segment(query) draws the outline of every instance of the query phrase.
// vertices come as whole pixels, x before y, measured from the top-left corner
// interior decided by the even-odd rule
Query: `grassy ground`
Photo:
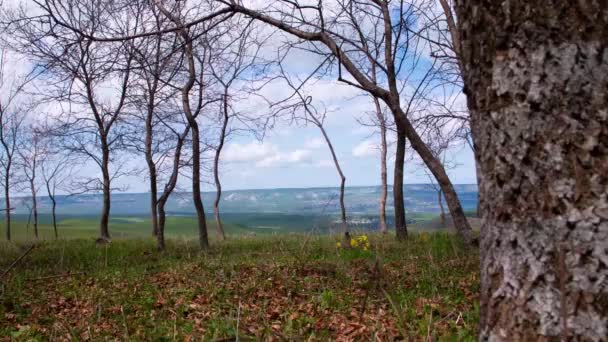
[[[194,241],[170,239],[167,251],[157,252],[151,239],[133,239],[115,240],[109,246],[96,247],[92,238],[41,242],[4,278],[0,294],[0,334],[6,340],[101,340],[116,338],[120,340],[222,340],[226,339],[255,340],[359,340],[426,339],[432,337],[451,340],[471,340],[475,338],[478,315],[478,251],[465,248],[451,234],[413,234],[405,243],[398,243],[390,236],[370,235],[370,250],[336,248],[337,237],[297,235],[266,236],[231,238],[225,242],[213,241],[210,252],[200,253]],[[0,270],[4,270],[24,251],[24,247],[0,242]]]
[[[151,224],[149,218],[135,217],[116,217],[110,219],[110,231],[113,238],[116,239],[148,238],[151,234]],[[58,220],[58,233],[60,238],[70,239],[87,238],[94,238],[99,237],[99,219],[91,217],[75,217]],[[166,225],[166,237],[170,238],[185,239],[197,237],[198,232],[195,218],[188,216],[184,217],[176,216],[168,217]],[[34,240],[33,226],[30,224],[28,228],[27,221],[22,219],[12,221],[11,229],[12,239],[16,241],[22,242]],[[39,239],[44,240],[54,240],[54,231],[51,223],[49,219],[41,221],[39,225]],[[237,235],[247,233],[245,229],[237,225],[226,223],[225,226],[226,233]],[[208,221],[208,228],[211,234],[215,234],[216,228],[215,221]],[[5,234],[5,225],[3,221],[0,221],[0,238],[4,238]]]

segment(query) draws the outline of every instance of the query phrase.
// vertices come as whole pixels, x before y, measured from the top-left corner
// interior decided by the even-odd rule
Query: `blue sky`
[[[223,188],[227,190],[267,188],[318,187],[339,186],[339,178],[331,159],[331,155],[318,128],[311,125],[307,127],[300,127],[278,124],[261,142],[250,136],[236,136],[225,147],[221,169]],[[338,96],[328,96],[335,111],[328,116],[326,128],[334,146],[347,180],[347,186],[380,185],[380,156],[377,147],[380,138],[371,127],[362,126],[356,119],[365,116],[365,111],[370,109],[369,99],[365,97]],[[473,154],[467,146],[457,145],[448,152],[459,166],[448,171],[453,182],[457,184],[476,184],[476,177]],[[409,149],[405,179],[406,183],[429,183],[429,179],[419,159]],[[119,180],[120,184],[128,184],[128,192],[147,192],[147,186],[143,177],[129,177]],[[344,94],[346,86],[334,84],[321,85],[323,92],[331,94]],[[389,146],[389,183],[392,183],[394,145]],[[189,188],[188,180],[182,178],[181,186],[184,190]],[[207,172],[205,180],[210,181],[212,176]],[[395,140],[391,131],[389,141]],[[209,184],[205,189],[212,189]]]
[[[339,186],[339,178],[319,129],[311,125],[304,127],[279,122],[265,137],[261,142],[248,135],[234,137],[226,144],[221,165],[221,177],[224,189],[229,190],[238,189]],[[337,82],[334,74],[329,77],[308,86],[305,92],[312,97],[318,107],[326,108],[330,111],[325,126],[334,146],[347,180],[347,186],[380,185],[379,136],[372,128],[363,126],[357,120],[365,117],[373,107],[370,98],[361,94],[356,88]],[[474,157],[469,148],[462,144],[452,148],[448,153],[458,166],[448,171],[454,184],[476,184]],[[287,72],[303,79],[320,63],[319,56],[296,50],[284,61]],[[419,159],[410,151],[406,164],[405,183],[428,183],[429,179]],[[115,185],[125,187],[128,192],[148,192],[148,184],[145,175],[123,177],[116,180]],[[252,96],[241,100],[238,106],[246,111],[263,113],[268,108],[260,99]],[[290,93],[284,84],[272,84],[262,90],[264,98],[280,99]],[[390,146],[388,163],[389,183],[392,183],[394,146]],[[98,174],[99,170],[92,165],[87,165],[80,170],[80,174],[87,175]],[[137,156],[130,161],[131,166],[144,167],[145,163],[142,156]],[[182,177],[179,183],[180,190],[190,190],[189,179]],[[210,172],[205,172],[206,190],[212,189]],[[276,56],[276,51],[270,45],[267,50],[268,57]],[[286,37],[280,34],[273,38],[278,45]],[[394,141],[394,134],[390,132],[389,141]]]

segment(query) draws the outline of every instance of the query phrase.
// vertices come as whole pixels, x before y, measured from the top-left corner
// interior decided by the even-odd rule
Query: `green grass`
[[[421,339],[474,340],[478,318],[478,251],[465,247],[454,237],[446,233],[413,234],[403,243],[396,242],[392,236],[370,235],[370,251],[340,249],[335,246],[339,237],[290,234],[274,236],[232,237],[226,242],[212,241],[211,250],[205,253],[199,251],[194,241],[175,237],[169,240],[166,252],[157,252],[151,238],[117,239],[107,246],[95,247],[96,226],[82,227],[73,222],[61,229],[92,233],[87,238],[40,242],[4,280],[0,292],[0,335],[17,340],[103,340],[117,338],[121,340],[219,340],[238,337],[242,340],[333,340],[339,338],[361,340]],[[0,271],[4,269],[24,251],[24,246],[2,242],[0,246]],[[127,222],[133,227],[141,222]]]
[[[146,238],[151,236],[151,224],[149,218],[135,217],[115,217],[110,220],[109,228],[113,239],[136,238]],[[69,218],[58,220],[58,233],[60,238],[65,239],[93,238],[99,236],[99,220],[91,217],[80,217],[76,218]],[[173,216],[167,218],[165,230],[166,237],[171,238],[191,238],[196,237],[198,233],[195,218],[187,216]],[[35,239],[32,225],[30,224],[28,229],[27,221],[20,219],[12,221],[11,228],[12,239],[16,241],[27,241]],[[54,233],[52,225],[48,220],[42,220],[43,224],[39,224],[39,239],[44,240],[54,240]],[[226,223],[224,225],[226,233],[232,235],[241,235],[253,230],[248,230],[238,225]],[[216,226],[215,221],[208,221],[208,227],[210,234],[214,235],[216,231]],[[5,238],[5,223],[0,220],[0,237]]]

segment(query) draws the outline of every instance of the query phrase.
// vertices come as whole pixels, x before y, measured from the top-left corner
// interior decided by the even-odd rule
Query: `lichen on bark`
[[[608,214],[608,40],[608,10],[598,2],[544,1],[502,1],[464,0],[457,3],[464,75],[479,166],[483,220],[481,236],[482,259],[481,322],[481,339],[498,340],[536,340],[542,337],[567,339],[604,340],[608,334]]]

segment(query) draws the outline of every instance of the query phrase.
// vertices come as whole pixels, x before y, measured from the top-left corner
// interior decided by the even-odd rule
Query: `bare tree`
[[[380,232],[387,233],[386,211],[386,207],[388,192],[387,167],[388,144],[387,143],[387,119],[383,110],[382,109],[380,101],[375,96],[373,99],[377,123],[380,130],[380,145],[381,177],[381,189],[379,213],[380,223]]]
[[[290,96],[277,102],[270,104],[274,110],[273,114],[280,117],[285,113],[290,114],[290,120],[297,122],[302,121],[307,124],[311,124],[319,129],[331,154],[333,162],[340,179],[340,197],[339,195],[341,228],[343,235],[343,241],[342,245],[346,248],[350,248],[350,243],[351,239],[347,220],[347,216],[345,202],[345,188],[346,178],[340,164],[331,140],[324,126],[327,115],[327,110],[320,111],[313,103],[313,98],[305,94],[303,88],[308,79],[302,80],[296,77],[296,82],[287,74],[281,62],[284,57],[279,57],[278,67],[280,71],[280,77],[293,92]],[[322,64],[317,68],[322,68]]]
[[[459,165],[449,156],[450,148],[454,148],[459,138],[458,134],[458,130],[453,131],[445,130],[435,127],[425,134],[428,142],[427,143],[432,151],[436,158],[442,162],[443,166],[447,171],[455,168]],[[437,196],[437,201],[440,211],[440,222],[444,228],[447,224],[447,218],[443,203],[443,193],[441,187],[437,184],[432,176],[425,167],[424,171],[428,177],[429,181]]]
[[[265,38],[259,34],[252,25],[252,20],[243,19],[226,22],[225,33],[215,42],[215,46],[209,46],[209,50],[216,51],[210,56],[209,65],[209,70],[218,84],[221,101],[219,108],[219,136],[217,142],[213,148],[214,152],[213,163],[213,174],[216,191],[214,202],[214,212],[218,233],[221,238],[225,240],[225,234],[220,214],[220,202],[222,194],[222,189],[220,177],[220,166],[221,154],[226,141],[231,134],[237,131],[234,121],[242,122],[247,129],[250,119],[243,113],[238,112],[233,105],[237,100],[243,100],[254,91],[249,85],[262,81],[265,77],[265,71],[268,64],[260,59],[260,54]],[[234,29],[238,27],[244,27],[241,29]]]
[[[184,18],[191,9],[185,3],[176,2],[170,10],[157,3],[159,9],[175,26],[180,28],[177,32],[184,50],[186,69],[186,80],[181,88],[182,104],[183,110],[190,128],[192,140],[192,190],[193,202],[196,210],[199,235],[199,244],[202,249],[208,249],[209,245],[208,238],[208,233],[201,191],[201,140],[199,126],[197,119],[205,106],[218,100],[214,98],[205,99],[205,89],[206,85],[204,70],[209,52],[206,48],[212,39],[208,35],[206,45],[194,44],[194,39],[203,33],[184,27]],[[207,33],[227,18],[222,18],[215,22],[208,22],[203,25],[202,31]],[[196,100],[193,107],[191,98],[191,92],[197,87]]]
[[[327,11],[320,3],[316,5],[302,4],[298,1],[281,2],[270,11],[262,11],[230,1],[222,1],[234,11],[251,17],[273,26],[305,41],[322,46],[326,48],[318,52],[329,54],[336,59],[339,67],[338,79],[371,94],[385,102],[393,114],[398,132],[407,137],[413,148],[420,156],[443,189],[456,229],[466,242],[474,241],[471,230],[453,186],[441,164],[432,154],[408,118],[407,108],[402,107],[400,77],[403,73],[402,66],[411,56],[408,52],[410,47],[415,49],[415,45],[411,40],[412,36],[407,34],[408,29],[417,16],[412,7],[402,1],[393,5],[383,1],[375,0],[360,2],[346,1],[339,1]],[[374,82],[369,74],[369,58],[374,59],[374,63],[382,72],[382,79],[386,81],[384,87]],[[374,48],[382,53],[370,52],[371,48],[369,42],[375,42]],[[352,77],[353,81],[342,74],[342,66]],[[394,11],[400,11],[399,15],[394,15]],[[398,173],[396,177],[403,177]]]
[[[30,106],[24,103],[22,97],[25,87],[33,78],[33,73],[22,77],[18,75],[7,75],[5,67],[8,65],[7,51],[3,49],[0,52],[0,144],[2,147],[2,152],[0,156],[0,165],[2,168],[2,173],[1,182],[4,188],[5,203],[6,239],[11,241],[11,212],[13,209],[11,206],[11,193],[14,177],[14,165],[20,143],[23,123]]]
[[[150,186],[150,203],[152,230],[157,240],[157,246],[160,251],[165,247],[164,231],[166,219],[165,206],[176,185],[182,163],[181,159],[182,149],[189,133],[190,127],[183,122],[182,115],[173,101],[178,94],[178,89],[171,84],[178,75],[180,62],[184,54],[175,35],[158,35],[145,38],[135,43],[130,42],[136,64],[132,89],[134,113],[132,126],[135,128],[131,135],[131,147],[138,153],[144,154],[147,166]],[[156,7],[140,2],[133,2],[128,10],[140,16],[153,18],[156,29],[160,30],[171,22]],[[166,174],[164,189],[159,193],[158,188]]]
[[[235,14],[239,13],[277,28],[307,44],[318,54],[328,57],[328,61],[335,62],[338,67],[337,79],[381,99],[392,112],[398,131],[407,137],[413,148],[420,156],[442,188],[456,228],[465,241],[473,242],[474,238],[457,195],[451,182],[440,162],[432,154],[409,119],[408,114],[402,104],[403,76],[417,74],[406,72],[403,68],[405,62],[411,60],[411,50],[416,50],[421,37],[409,33],[420,15],[413,6],[403,0],[392,3],[378,0],[361,1],[341,0],[324,7],[322,1],[315,5],[298,1],[279,1],[262,9],[248,6],[232,0],[219,0],[214,2],[224,6],[211,6],[206,13],[188,21],[182,20],[174,21],[174,28],[149,32],[110,37],[82,29],[53,15],[57,8],[46,8],[51,20],[67,27],[86,39],[93,41],[123,41],[176,30],[188,36],[188,30],[194,26],[225,19]],[[370,57],[381,73],[382,84],[374,82],[369,74],[370,70],[369,61]]]
[[[125,133],[120,124],[123,119],[123,111],[127,106],[127,96],[132,68],[132,53],[127,44],[104,44],[86,41],[69,29],[55,25],[43,16],[30,17],[26,9],[22,8],[14,12],[4,15],[13,34],[11,38],[13,48],[24,54],[28,54],[45,72],[45,78],[49,86],[44,95],[45,100],[66,104],[61,115],[57,117],[58,126],[54,131],[61,136],[66,149],[91,161],[99,168],[102,177],[88,177],[77,184],[77,192],[99,191],[103,193],[103,204],[100,217],[100,237],[106,240],[110,239],[109,222],[111,203],[112,181],[126,173],[122,164],[118,161],[119,157],[114,152],[121,148]],[[62,7],[71,18],[95,32],[110,28],[115,13],[123,9],[120,3],[106,4],[109,6],[87,6],[86,2],[74,2],[70,8]],[[139,18],[135,17],[120,28],[128,32],[136,29]],[[113,99],[105,98],[101,95],[112,91]],[[46,9],[52,3],[38,4]]]
[[[35,126],[30,125],[22,132],[24,139],[21,140],[18,150],[19,158],[17,162],[20,166],[26,181],[27,181],[32,202],[33,225],[35,238],[39,238],[38,223],[38,209],[37,194],[39,185],[39,181],[37,178],[37,172],[40,167],[40,161],[45,153],[41,135]]]
[[[47,195],[51,202],[51,212],[54,235],[55,239],[59,237],[56,212],[57,206],[57,198],[56,191],[67,188],[70,179],[73,175],[73,168],[72,166],[74,162],[70,156],[64,154],[59,151],[47,151],[42,157],[40,161],[40,168],[47,194]]]

